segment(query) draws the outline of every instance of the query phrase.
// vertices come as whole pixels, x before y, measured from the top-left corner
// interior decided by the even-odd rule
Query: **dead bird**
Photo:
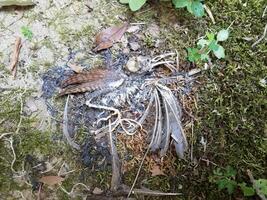
[[[93,69],[89,71],[88,72],[80,73],[72,75],[62,82],[61,87],[62,88],[58,95],[58,96],[62,96],[67,94],[80,93],[89,91],[90,92],[92,91],[105,89],[110,88],[116,88],[120,86],[124,81],[126,77],[127,76],[117,71],[108,69]]]

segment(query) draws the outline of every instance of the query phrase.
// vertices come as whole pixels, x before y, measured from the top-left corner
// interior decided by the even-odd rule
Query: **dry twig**
[[[13,53],[12,55],[10,69],[12,73],[14,79],[15,78],[17,73],[17,65],[19,57],[20,50],[22,45],[21,42],[21,38],[19,37],[17,37],[15,41],[15,43]]]
[[[267,24],[266,24],[262,35],[257,41],[253,43],[251,47],[253,48],[257,45],[266,37],[267,31]]]
[[[111,122],[109,119],[109,135],[110,147],[110,151],[112,159],[112,174],[111,187],[111,191],[116,191],[119,187],[121,180],[120,171],[120,166],[118,154],[116,148],[116,147],[113,142],[112,132],[111,127]]]
[[[128,198],[129,198],[131,194],[134,194],[133,190],[134,188],[140,173],[145,159],[150,149],[148,148],[145,153],[143,158],[141,162],[135,178],[133,183],[128,193],[127,199]]]
[[[69,144],[74,148],[78,150],[80,150],[80,146],[76,143],[74,142],[69,133],[68,126],[68,109],[69,95],[68,95],[65,106],[64,110],[63,119],[63,134],[66,138]]]
[[[204,8],[211,20],[213,24],[215,24],[215,20],[211,11],[209,7],[205,4],[204,3]]]

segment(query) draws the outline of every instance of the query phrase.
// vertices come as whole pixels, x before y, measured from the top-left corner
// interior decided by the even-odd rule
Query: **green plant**
[[[146,0],[120,0],[120,3],[127,4],[129,4],[129,6],[132,11],[136,11],[140,9],[146,2]]]
[[[234,191],[238,188],[242,191],[244,196],[251,196],[255,195],[255,190],[253,187],[249,186],[248,187],[246,182],[239,183],[235,180],[236,178],[236,174],[237,174],[236,170],[231,167],[232,166],[227,166],[225,170],[218,168],[215,171],[214,169],[213,175],[209,177],[209,181],[217,184],[219,190],[223,190],[226,189],[228,193],[229,194],[233,194]],[[267,187],[264,187],[264,184],[262,184],[263,186],[261,187],[267,189]],[[264,179],[260,179],[258,180],[262,180]]]
[[[204,7],[202,3],[202,0],[172,0],[172,2],[176,9],[177,8],[187,8],[188,11],[198,17],[202,17],[204,14]],[[129,6],[132,11],[136,11],[140,9],[146,2],[148,0],[119,0],[120,3],[125,4],[129,4]]]
[[[209,60],[210,59],[209,54],[210,52],[214,52],[213,53],[218,59],[225,58],[225,51],[223,47],[219,44],[218,45],[219,42],[227,40],[229,36],[229,32],[228,29],[223,29],[221,30],[220,30],[215,39],[215,35],[216,34],[207,32],[205,38],[201,38],[197,43],[197,48],[189,48],[187,49],[188,53],[188,60],[192,62],[195,62],[200,60],[205,61]]]
[[[193,14],[198,17],[202,17],[204,14],[204,8],[202,2],[202,0],[172,0],[173,5],[174,3],[175,8],[187,8],[188,12],[192,13]]]
[[[237,187],[237,183],[235,180],[236,172],[237,171],[232,168],[233,167],[227,166],[226,170],[223,171],[219,168],[215,169],[213,173],[214,175],[209,178],[209,181],[217,184],[219,190],[227,189],[227,192],[230,194],[232,194],[236,188]]]
[[[21,32],[23,36],[29,40],[31,40],[33,36],[33,34],[31,30],[28,28],[30,27],[24,26],[21,27]]]
[[[267,196],[267,179],[260,179],[256,180],[256,187],[259,189],[260,193],[266,196]]]

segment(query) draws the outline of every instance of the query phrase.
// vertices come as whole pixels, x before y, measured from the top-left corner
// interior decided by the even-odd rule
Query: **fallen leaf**
[[[84,68],[79,65],[73,63],[69,63],[67,64],[69,68],[70,67],[74,72],[78,73],[82,73],[83,69]]]
[[[122,26],[118,26],[110,27],[104,30],[97,34],[95,41],[96,45],[97,45],[95,49],[93,50],[98,51],[109,48],[115,43],[118,42],[126,31],[128,27],[128,23],[124,23]]]
[[[92,193],[98,195],[103,193],[103,190],[97,187],[95,187]]]
[[[161,170],[159,166],[157,165],[153,166],[153,167],[150,171],[152,174],[152,176],[165,175]]]
[[[38,180],[40,181],[38,182],[41,182],[50,186],[52,186],[56,184],[60,184],[63,180],[64,182],[64,178],[63,178],[59,176],[44,176]]]

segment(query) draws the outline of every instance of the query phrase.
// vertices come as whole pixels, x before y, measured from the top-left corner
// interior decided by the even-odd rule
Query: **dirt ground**
[[[115,0],[47,1],[41,0],[33,7],[10,7],[0,8],[0,169],[0,199],[102,199],[97,195],[110,196],[112,168],[108,144],[104,143],[100,145],[91,139],[90,120],[94,117],[84,104],[87,99],[82,95],[74,95],[71,99],[70,109],[72,126],[76,142],[80,144],[81,150],[77,151],[69,145],[62,133],[62,120],[66,97],[57,98],[58,87],[63,79],[72,73],[66,64],[70,59],[88,69],[111,66],[124,69],[129,58],[138,57],[151,58],[171,52],[179,54],[179,73],[186,73],[195,69],[202,70],[192,82],[184,83],[181,90],[175,92],[183,110],[182,125],[189,144],[184,159],[179,159],[172,146],[162,159],[151,152],[147,155],[134,188],[147,188],[168,193],[181,193],[173,197],[153,197],[138,195],[131,196],[138,199],[259,199],[257,195],[245,198],[239,185],[243,183],[252,186],[247,170],[251,171],[256,179],[266,179],[267,175],[267,83],[267,54],[266,37],[252,49],[251,45],[262,36],[266,22],[267,14],[263,15],[266,4],[265,0],[253,1],[206,1],[217,23],[213,24],[209,16],[197,18],[182,9],[175,10],[170,2],[149,2],[138,12],[131,12],[128,7]],[[133,183],[146,149],[145,132],[139,132],[133,136],[122,134],[116,135],[116,143],[122,166],[122,182],[130,187]],[[208,68],[203,62],[195,64],[188,62],[186,48],[195,46],[198,39],[208,31],[216,32],[231,25],[230,38],[223,44],[227,55],[224,60],[213,59]],[[105,28],[126,22],[130,22],[131,30],[117,43],[110,49],[97,53],[93,51],[96,34]],[[22,38],[22,45],[17,66],[17,76],[14,80],[9,69],[15,41],[18,36]],[[236,186],[233,192],[218,188],[218,182],[225,179],[233,181]],[[55,176],[59,184],[45,185],[40,189],[40,177]],[[223,172],[230,167],[234,169],[235,175],[227,177]],[[136,105],[139,112],[143,109],[142,105]],[[28,33],[23,33],[22,29],[27,29]],[[175,62],[177,57],[171,57]]]

